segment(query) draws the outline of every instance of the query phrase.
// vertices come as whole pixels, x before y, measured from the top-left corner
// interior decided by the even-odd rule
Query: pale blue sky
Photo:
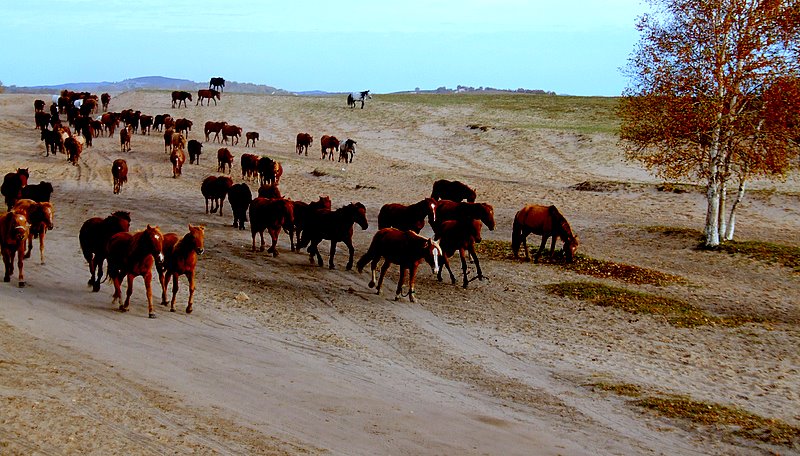
[[[229,80],[265,84],[292,91],[318,90],[333,91],[371,90],[377,93],[460,85],[539,89],[574,95],[619,95],[627,82],[620,72],[638,39],[634,22],[648,7],[640,0],[568,0],[539,2],[521,0],[395,1],[347,0],[334,1],[182,0],[3,0],[0,4],[0,79],[5,85],[32,86],[76,82],[119,81],[128,78],[157,75],[205,82],[214,75]]]

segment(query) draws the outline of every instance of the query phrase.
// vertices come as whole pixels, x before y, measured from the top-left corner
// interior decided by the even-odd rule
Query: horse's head
[[[464,197],[467,201],[468,202],[474,203],[476,199],[477,196],[475,190],[469,187],[465,186]]]
[[[218,100],[220,100],[220,92],[216,90],[212,89],[212,96],[216,98]]]
[[[432,269],[434,274],[438,274],[441,267],[439,260],[444,257],[443,251],[438,242],[431,238],[427,239],[424,247],[425,251],[425,258],[426,262],[430,265]]]
[[[370,92],[370,90],[368,90],[366,91],[360,92],[361,96],[362,99],[366,98],[368,99],[372,99]]]
[[[327,195],[320,195],[319,199],[316,203],[320,206],[318,207],[330,210],[331,208],[331,200],[329,196]]]
[[[574,261],[576,254],[577,249],[580,244],[579,238],[575,235],[570,232],[568,237],[565,239],[564,244],[563,250],[565,254],[566,258],[566,262],[570,263]]]
[[[366,208],[362,203],[358,202],[354,202],[349,205],[351,207],[354,214],[353,217],[354,221],[359,224],[360,227],[365,230],[368,228],[368,222],[366,214]]]
[[[54,229],[54,209],[51,203],[47,202],[39,203],[42,216],[42,220],[48,230]]]
[[[188,226],[189,230],[188,237],[190,235],[193,249],[197,254],[204,254],[204,226],[194,226],[190,224]]]
[[[148,224],[144,232],[144,236],[145,241],[148,245],[149,253],[151,253],[158,264],[163,264],[165,258],[163,252],[163,235],[158,227],[152,227]]]
[[[480,219],[492,232],[495,227],[495,223],[493,207],[486,203],[480,203],[481,210]]]
[[[436,209],[437,203],[435,199],[429,197],[424,200],[426,202],[426,206],[428,213],[427,215],[430,223],[436,223]]]

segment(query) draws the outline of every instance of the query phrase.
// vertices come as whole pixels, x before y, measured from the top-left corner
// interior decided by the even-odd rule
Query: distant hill
[[[7,93],[31,93],[56,94],[62,90],[83,91],[96,93],[107,92],[122,92],[136,90],[182,90],[193,91],[204,88],[208,88],[208,82],[199,82],[183,79],[178,79],[159,76],[148,76],[129,79],[117,82],[91,82],[69,83],[47,86],[38,86],[26,87],[10,86],[5,88]],[[290,92],[270,86],[250,83],[241,83],[234,81],[226,81],[224,91],[232,93],[277,94],[290,94]]]

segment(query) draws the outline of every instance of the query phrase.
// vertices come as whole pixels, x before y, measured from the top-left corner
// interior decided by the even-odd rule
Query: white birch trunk
[[[736,211],[737,207],[744,197],[745,191],[746,183],[743,179],[739,184],[737,196],[731,208],[726,230],[724,240],[729,241],[733,240],[735,227],[736,217]]]

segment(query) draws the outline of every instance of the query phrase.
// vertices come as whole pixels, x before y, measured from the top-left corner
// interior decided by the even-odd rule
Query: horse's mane
[[[560,227],[562,232],[560,234],[562,238],[565,242],[572,242],[575,238],[575,237],[567,220],[553,204],[549,208],[549,212],[553,218],[555,223],[553,224]]]

